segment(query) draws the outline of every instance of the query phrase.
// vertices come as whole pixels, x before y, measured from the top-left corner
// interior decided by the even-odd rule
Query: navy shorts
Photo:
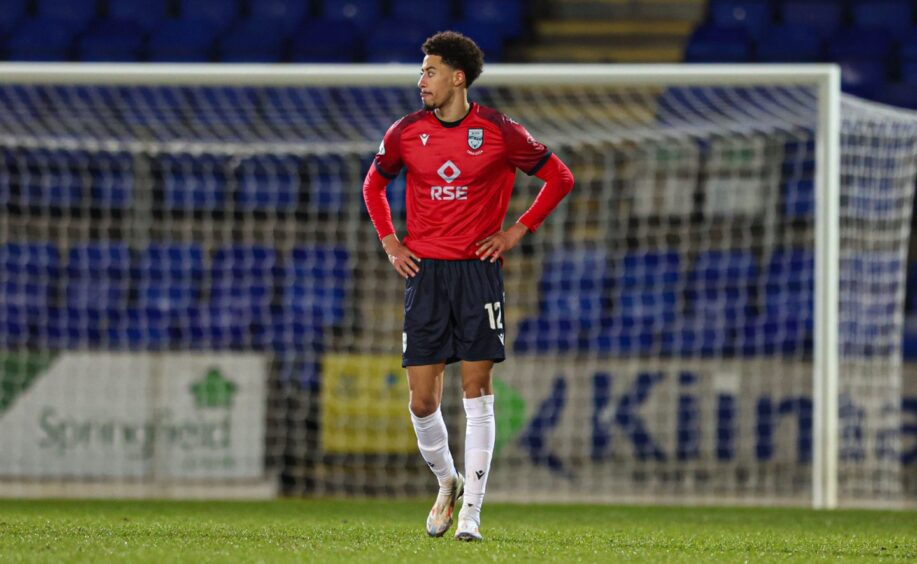
[[[452,363],[461,360],[472,361],[491,360],[498,363],[505,359],[504,334],[504,287],[501,263],[476,260],[448,260],[422,259],[418,275],[406,280],[403,343],[403,367],[442,363]]]

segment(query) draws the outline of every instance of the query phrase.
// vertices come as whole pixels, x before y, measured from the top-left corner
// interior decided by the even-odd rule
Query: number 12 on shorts
[[[499,302],[495,302],[491,303],[486,303],[484,307],[488,314],[491,329],[503,329],[501,303]]]

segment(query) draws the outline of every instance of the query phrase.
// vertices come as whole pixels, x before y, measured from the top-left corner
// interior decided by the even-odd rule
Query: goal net
[[[436,482],[419,457],[407,409],[407,386],[400,364],[403,282],[389,267],[362,203],[360,185],[386,127],[418,106],[414,67],[7,66],[0,73],[0,491],[7,495],[273,495],[432,495]],[[906,265],[917,162],[917,115],[844,96],[837,107],[831,67],[519,67],[491,65],[470,93],[473,100],[511,115],[570,165],[577,184],[565,203],[505,261],[507,361],[495,368],[497,443],[487,498],[512,500],[779,503],[913,505],[916,401],[906,394],[901,354]],[[443,404],[453,452],[462,469],[464,419],[458,371],[448,368]],[[540,187],[539,181],[519,173],[508,221],[520,216]],[[387,187],[396,227],[404,234],[404,176]]]

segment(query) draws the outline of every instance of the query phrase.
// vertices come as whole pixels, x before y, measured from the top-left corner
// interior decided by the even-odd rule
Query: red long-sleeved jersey
[[[394,232],[390,210],[385,195],[385,187],[403,168],[407,167],[407,235],[402,242],[416,255],[422,258],[457,260],[476,258],[475,243],[501,230],[512,193],[516,168],[547,181],[532,206],[518,221],[534,232],[572,187],[574,179],[568,168],[542,144],[537,141],[520,125],[500,112],[473,103],[468,114],[458,122],[443,122],[431,111],[421,110],[408,115],[393,124],[386,133],[364,182],[363,191],[365,203],[380,239]]]

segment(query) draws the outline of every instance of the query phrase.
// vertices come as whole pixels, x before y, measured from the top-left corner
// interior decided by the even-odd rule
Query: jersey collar
[[[461,118],[455,121],[449,122],[442,120],[436,116],[435,111],[430,112],[433,117],[444,127],[449,128],[457,127],[471,114],[474,109],[476,104],[474,102],[470,102],[468,112]]]

